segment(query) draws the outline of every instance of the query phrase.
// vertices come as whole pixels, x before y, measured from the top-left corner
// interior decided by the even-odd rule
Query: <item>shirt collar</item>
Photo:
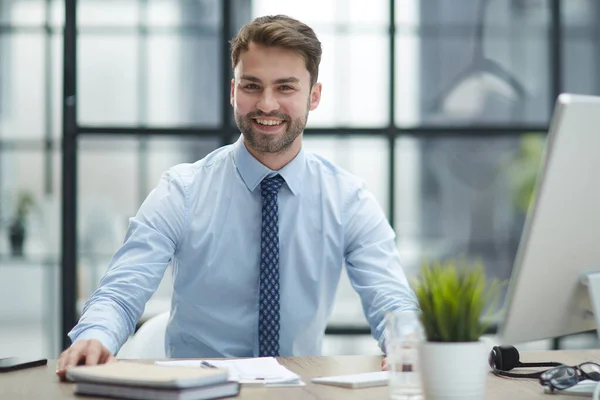
[[[256,159],[247,150],[243,142],[243,134],[234,144],[234,158],[236,167],[245,184],[250,191],[254,191],[265,177],[278,174],[282,176],[293,194],[297,195],[301,188],[302,180],[305,167],[305,154],[302,148],[295,158],[278,171],[271,170]]]

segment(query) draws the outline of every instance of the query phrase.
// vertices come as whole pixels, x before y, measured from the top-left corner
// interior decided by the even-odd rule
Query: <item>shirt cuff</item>
[[[118,346],[114,339],[110,335],[105,332],[101,330],[95,329],[89,329],[82,332],[74,339],[72,339],[72,343],[82,340],[94,339],[98,340],[109,350],[112,355],[116,354],[118,350]]]

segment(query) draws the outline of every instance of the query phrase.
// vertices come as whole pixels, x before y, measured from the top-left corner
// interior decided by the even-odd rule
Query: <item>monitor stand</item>
[[[587,287],[588,293],[592,308],[591,310],[596,321],[596,328],[600,327],[600,272],[596,270],[583,273],[580,277],[580,283]],[[597,329],[597,333],[600,340],[600,329]]]
[[[581,275],[580,282],[587,287],[594,317],[596,320],[596,326],[600,328],[600,272],[596,271],[591,271]],[[592,397],[594,391],[599,383],[594,381],[581,381],[580,383],[570,388],[551,393],[558,394],[563,393],[578,396]],[[545,387],[546,394],[551,392]],[[597,330],[598,335],[600,339],[600,330]]]

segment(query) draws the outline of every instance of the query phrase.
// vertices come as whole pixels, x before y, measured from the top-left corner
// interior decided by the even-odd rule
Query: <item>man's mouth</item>
[[[276,126],[281,124],[285,121],[281,120],[274,120],[258,119],[254,119],[254,121],[261,125],[268,126]]]

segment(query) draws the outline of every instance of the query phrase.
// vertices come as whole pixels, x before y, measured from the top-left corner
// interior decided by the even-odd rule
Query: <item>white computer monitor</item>
[[[561,94],[556,102],[533,200],[527,216],[509,284],[505,304],[503,319],[499,324],[498,336],[502,343],[514,345],[530,341],[557,337],[595,329],[597,325],[594,315],[594,304],[600,304],[588,295],[588,286],[581,283],[581,277],[592,271],[600,271],[600,97],[568,94]],[[591,291],[600,299],[600,273],[591,280],[594,287]]]

